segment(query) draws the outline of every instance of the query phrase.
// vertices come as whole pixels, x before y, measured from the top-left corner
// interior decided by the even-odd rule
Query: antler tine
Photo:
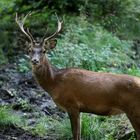
[[[60,21],[56,13],[55,14],[57,18],[57,20],[58,26],[56,32],[54,33],[50,36],[44,39],[44,43],[45,42],[54,37],[61,31],[62,27],[62,25],[63,21],[60,22]]]
[[[29,29],[27,29],[27,32],[25,31],[24,26],[25,21],[27,18],[31,13],[30,11],[23,19],[24,20],[19,20],[18,15],[16,12],[16,16],[15,20],[16,22],[19,26],[22,32],[28,37],[32,44],[34,42],[34,38],[33,37],[29,31]]]
[[[29,30],[29,28],[27,28],[27,31],[33,42],[34,42],[34,39],[32,35]]]

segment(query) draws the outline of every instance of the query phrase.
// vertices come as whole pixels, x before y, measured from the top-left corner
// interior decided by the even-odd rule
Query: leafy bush
[[[82,13],[82,14],[87,15],[87,19],[90,23],[74,23],[71,15],[69,16],[70,24],[67,30],[67,33],[64,38],[64,41],[61,41],[60,45],[65,46],[66,41],[70,41],[66,43],[74,46],[74,45],[69,43],[76,43],[69,40],[75,37],[80,38],[78,44],[79,47],[78,50],[81,48],[87,52],[86,46],[92,46],[93,49],[93,41],[95,41],[96,49],[98,51],[97,45],[102,47],[98,53],[104,53],[104,57],[107,61],[105,55],[109,55],[108,58],[113,56],[109,53],[109,50],[118,46],[131,46],[129,42],[122,41],[115,37],[110,33],[104,30],[104,28],[118,35],[122,38],[126,38],[131,37],[130,39],[139,39],[139,28],[140,30],[139,17],[140,13],[138,9],[139,9],[140,5],[140,0],[123,0],[125,1],[117,0],[118,1],[110,0],[94,0],[96,1],[88,0],[84,1],[80,0],[76,1],[72,0],[60,1],[61,0],[55,1],[39,1],[31,0],[33,1],[27,0],[28,1],[20,0],[13,1],[7,0],[9,1],[0,1],[1,20],[0,27],[1,25],[0,34],[1,38],[0,39],[0,43],[2,48],[3,48],[6,55],[11,58],[11,56],[17,55],[17,50],[22,50],[23,44],[18,46],[18,38],[24,38],[20,36],[22,33],[17,32],[17,27],[14,20],[15,16],[15,12],[18,12],[19,14],[28,13],[28,11],[34,11],[33,15],[30,19],[30,23],[27,19],[27,23],[30,27],[34,37],[42,37],[46,31],[46,27],[44,25],[50,24],[49,28],[50,27],[54,27],[54,23],[55,19],[54,16],[50,16],[56,11],[60,14],[65,15],[66,12],[73,13],[78,15]],[[109,49],[107,53],[101,50],[105,48],[102,46],[110,45],[110,44],[115,46],[106,47]],[[102,28],[91,24],[97,23],[104,27]],[[75,20],[82,22],[79,18],[75,16]],[[99,43],[102,35],[104,42]],[[97,40],[91,40],[95,36]],[[94,60],[100,55],[94,56]],[[98,69],[99,66],[94,66],[97,67],[92,69]],[[71,11],[71,7],[76,10]],[[75,34],[72,38],[71,34]],[[97,35],[98,35],[100,39],[97,39]],[[115,42],[111,42],[112,38]],[[98,64],[94,61],[94,65]],[[83,26],[80,24],[87,24]],[[87,62],[83,61],[82,63],[87,63]],[[118,47],[117,50],[121,50]],[[89,67],[89,61],[87,66]],[[86,36],[88,38],[86,41]],[[90,58],[89,56],[85,58]],[[123,60],[125,58],[122,56]],[[105,61],[99,60],[100,61],[104,62]],[[74,62],[69,62],[72,63]],[[86,64],[81,64],[84,65]]]
[[[135,53],[131,50],[132,42],[130,41],[120,40],[119,38],[105,30],[100,26],[98,25],[93,25],[87,22],[85,18],[82,16],[75,21],[71,22],[72,23],[65,26],[67,26],[65,34],[66,35],[62,35],[58,42],[58,45],[54,51],[49,54],[50,57],[54,65],[55,65],[60,68],[63,67],[76,67],[88,69],[88,70],[101,71],[123,72],[127,70],[127,68],[134,64],[132,57]]]
[[[31,68],[29,61],[25,58],[26,59],[22,58],[18,60],[17,70],[22,73],[28,72]]]
[[[140,71],[139,67],[137,67],[133,66],[133,67],[127,69],[126,73],[130,75],[136,76],[140,77]]]

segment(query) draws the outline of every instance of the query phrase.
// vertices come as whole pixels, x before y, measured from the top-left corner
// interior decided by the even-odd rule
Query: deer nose
[[[40,62],[36,59],[33,59],[31,60],[34,65],[36,65]]]

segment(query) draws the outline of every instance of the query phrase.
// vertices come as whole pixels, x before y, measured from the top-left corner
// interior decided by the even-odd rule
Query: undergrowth
[[[131,48],[133,44],[131,41],[120,40],[120,39],[111,33],[103,29],[100,25],[96,24],[92,24],[88,22],[87,21],[84,16],[80,16],[82,17],[77,17],[76,21],[72,19],[71,20],[70,24],[66,24],[66,31],[64,35],[61,35],[61,38],[59,39],[57,47],[52,51],[49,54],[52,63],[56,66],[60,68],[65,67],[75,67],[82,68],[95,71],[102,71],[118,73],[127,73],[127,69],[137,65],[136,64],[132,58],[133,58],[135,53],[133,52]]]
[[[24,122],[19,115],[16,115],[11,108],[12,107],[4,106],[0,106],[0,127],[4,127],[17,126],[22,126],[23,124],[22,123]]]
[[[15,113],[12,109],[7,106],[1,106],[0,109],[0,127],[5,128],[5,127],[16,126],[21,128],[29,132],[30,132],[34,135],[38,135],[41,137],[47,136],[50,138],[54,138],[64,140],[68,140],[72,138],[72,134],[71,129],[70,122],[68,117],[62,118],[64,119],[56,118],[58,119],[48,116],[41,115],[40,118],[36,119],[36,120],[35,124],[31,125],[28,123],[28,119]],[[82,140],[114,140],[119,138],[120,137],[125,135],[126,131],[125,132],[126,129],[132,131],[133,131],[132,127],[131,127],[130,123],[125,115],[116,116],[110,117],[106,117],[98,116],[90,114],[81,113],[81,136]],[[136,139],[132,136],[134,140]]]
[[[105,117],[88,114],[83,114],[85,113],[81,114],[81,136],[82,140],[114,140],[125,135],[126,133],[125,129],[132,131],[133,131],[132,127],[131,127],[130,123],[125,115],[116,116],[110,117]],[[31,131],[32,133],[43,137],[44,136],[46,135],[50,137],[51,138],[55,138],[59,140],[68,140],[72,138],[72,134],[71,129],[70,122],[68,117],[61,119],[63,120],[58,120],[51,117],[45,116],[43,117],[41,117],[32,128],[28,127],[26,129]],[[133,140],[135,139],[134,137]]]

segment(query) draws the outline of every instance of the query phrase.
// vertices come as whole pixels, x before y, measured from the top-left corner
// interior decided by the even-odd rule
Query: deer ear
[[[47,46],[51,49],[55,48],[57,43],[57,40],[56,39],[52,39],[48,41],[48,45],[50,46]]]

